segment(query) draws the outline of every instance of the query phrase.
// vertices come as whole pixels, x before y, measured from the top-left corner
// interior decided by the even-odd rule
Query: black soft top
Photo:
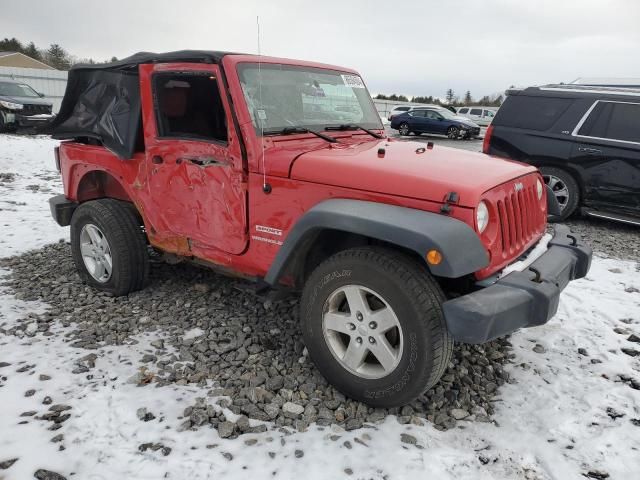
[[[124,59],[104,64],[77,64],[70,69],[65,93],[59,113],[50,126],[50,132],[55,139],[73,139],[81,137],[93,138],[101,141],[104,146],[122,159],[131,158],[136,150],[136,144],[141,135],[142,122],[138,68],[139,64],[160,63],[200,63],[219,64],[225,55],[232,54],[228,52],[195,50],[183,50],[163,53],[140,52]]]
[[[101,64],[76,64],[70,69],[70,73],[79,70],[136,70],[140,64],[161,63],[175,63],[179,62],[219,64],[225,55],[235,54],[231,52],[196,50],[182,50],[178,51],[161,53],[145,52],[139,52],[121,60],[113,62]]]

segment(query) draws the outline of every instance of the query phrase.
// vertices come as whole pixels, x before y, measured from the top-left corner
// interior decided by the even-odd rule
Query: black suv
[[[564,220],[581,207],[584,214],[640,225],[640,89],[580,86],[576,85],[548,85],[507,91],[507,97],[486,133],[483,146],[484,153],[512,159],[531,164],[540,169],[546,182],[556,196],[561,208],[559,219]]]

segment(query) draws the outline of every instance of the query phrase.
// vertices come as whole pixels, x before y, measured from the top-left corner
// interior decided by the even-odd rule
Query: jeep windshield
[[[277,64],[262,64],[252,63],[239,65],[238,71],[245,99],[254,126],[258,135],[279,134],[291,127],[316,131],[323,130],[327,127],[338,127],[347,124],[369,129],[382,129],[379,116],[368,92],[359,75],[327,69]]]
[[[38,93],[29,86],[25,84],[21,84],[6,82],[0,82],[0,96],[19,97],[39,97]]]

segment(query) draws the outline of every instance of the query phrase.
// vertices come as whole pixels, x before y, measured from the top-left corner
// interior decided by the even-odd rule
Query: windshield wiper
[[[265,132],[266,135],[280,134],[284,135],[300,133],[310,133],[328,142],[333,143],[337,143],[336,139],[332,137],[304,127],[290,126],[292,127],[285,127],[279,130]]]
[[[336,126],[329,126],[325,127],[325,130],[329,131],[336,130],[334,131],[357,130],[361,130],[374,137],[378,139],[383,139],[384,136],[356,124],[344,124]]]

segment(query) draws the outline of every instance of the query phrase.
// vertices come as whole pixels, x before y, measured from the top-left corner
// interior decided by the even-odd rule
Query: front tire
[[[460,133],[459,129],[457,127],[453,126],[452,126],[448,128],[447,133],[447,137],[450,139],[457,139]]]
[[[540,170],[546,185],[550,187],[556,198],[560,206],[561,211],[560,215],[552,218],[553,221],[564,221],[574,213],[579,205],[580,197],[580,191],[577,182],[571,174],[561,169],[553,167],[542,167]]]
[[[398,128],[399,134],[402,136],[407,136],[411,133],[410,131],[409,124],[405,122],[404,122],[400,124]]]
[[[143,288],[147,280],[149,268],[146,239],[138,213],[132,204],[114,199],[101,199],[83,203],[74,211],[71,221],[71,246],[73,259],[80,276],[84,282],[93,287],[116,296],[124,295]]]
[[[339,390],[350,397],[376,407],[391,407],[403,405],[413,400],[435,384],[443,374],[450,360],[453,342],[447,330],[441,307],[444,297],[440,288],[425,267],[415,260],[395,251],[379,248],[364,247],[339,252],[317,267],[305,284],[301,302],[301,322],[304,339],[311,357],[324,377]]]

